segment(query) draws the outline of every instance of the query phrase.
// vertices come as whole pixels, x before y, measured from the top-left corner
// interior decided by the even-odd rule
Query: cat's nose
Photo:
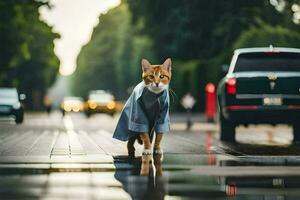
[[[159,83],[155,83],[156,85],[157,88],[159,85]]]

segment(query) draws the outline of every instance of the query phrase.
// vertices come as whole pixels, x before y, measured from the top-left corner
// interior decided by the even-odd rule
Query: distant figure
[[[50,115],[52,108],[52,102],[51,98],[47,95],[45,95],[44,98],[44,105],[46,109],[46,111],[48,114],[49,115]]]
[[[181,102],[182,106],[186,109],[187,115],[187,120],[186,125],[187,123],[187,128],[185,129],[190,130],[191,126],[192,126],[191,115],[191,111],[196,102],[196,101],[193,96],[189,93],[186,94],[182,97]]]

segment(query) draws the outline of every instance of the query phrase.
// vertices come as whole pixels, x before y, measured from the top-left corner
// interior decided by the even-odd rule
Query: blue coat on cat
[[[151,131],[150,122],[143,106],[141,100],[143,94],[143,100],[151,102],[158,101],[159,106],[159,110],[155,119],[154,126],[154,131],[161,133],[166,133],[170,132],[169,107],[169,94],[168,90],[164,90],[161,94],[157,95],[151,92],[145,87],[145,83],[143,81],[134,88],[133,92],[127,101],[121,113],[121,115],[113,135],[113,138],[120,140],[125,141],[129,140],[129,138],[136,136],[141,133],[148,133]]]

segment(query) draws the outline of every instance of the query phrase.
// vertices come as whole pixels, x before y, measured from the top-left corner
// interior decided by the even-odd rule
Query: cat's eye
[[[147,76],[150,78],[148,79],[153,79],[155,77],[152,75]]]
[[[160,79],[163,79],[165,76],[164,75],[160,75]]]

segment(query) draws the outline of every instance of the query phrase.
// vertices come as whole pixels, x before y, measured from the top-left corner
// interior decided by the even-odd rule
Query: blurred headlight
[[[96,109],[97,105],[97,103],[92,101],[89,101],[88,104],[91,109]]]
[[[107,104],[107,108],[111,110],[115,108],[116,104],[114,101],[111,101],[111,102]]]
[[[15,109],[19,109],[21,106],[20,102],[17,102],[17,103],[13,105],[14,110]]]
[[[71,111],[71,107],[68,105],[64,105],[64,110],[68,112],[70,112]]]
[[[74,106],[73,109],[74,112],[79,112],[80,108],[78,106]]]

